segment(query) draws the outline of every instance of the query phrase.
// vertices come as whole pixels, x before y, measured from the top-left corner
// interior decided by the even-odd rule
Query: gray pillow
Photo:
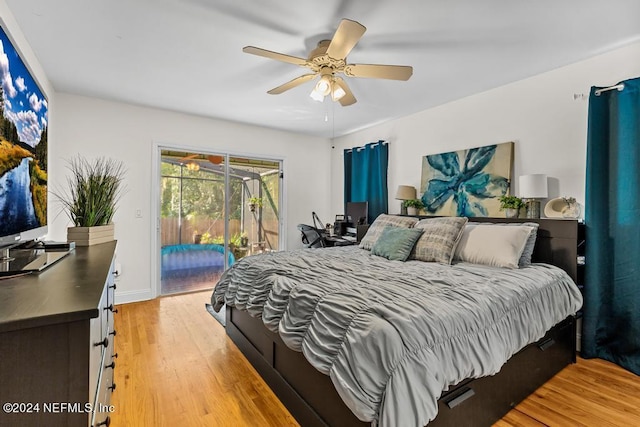
[[[537,231],[539,227],[539,224],[534,222],[526,222],[522,223],[518,222],[508,223],[500,223],[478,222],[469,222],[468,225],[490,225],[513,226],[528,226],[534,228],[528,238],[521,256],[520,257],[518,263],[519,268],[525,267],[531,265],[531,262],[537,236]]]
[[[371,249],[378,239],[386,226],[392,226],[402,228],[412,228],[418,221],[418,219],[414,217],[408,217],[380,214],[374,221],[361,241],[359,247],[362,249],[371,250]]]
[[[437,218],[422,219],[416,224],[415,229],[424,229],[424,232],[417,242],[409,258],[427,262],[438,262],[450,265],[457,245],[463,233],[464,227],[468,220],[466,217],[443,217]]]
[[[413,228],[403,228],[391,226],[386,226],[382,231],[379,237],[371,249],[372,254],[386,258],[390,260],[406,261],[410,254],[418,238],[422,235],[424,230]]]

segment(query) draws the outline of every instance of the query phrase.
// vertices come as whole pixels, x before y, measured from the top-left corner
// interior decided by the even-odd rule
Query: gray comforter
[[[271,253],[244,258],[225,273],[213,291],[212,303],[217,311],[225,303],[261,318],[268,329],[278,333],[290,348],[302,352],[313,366],[330,377],[342,399],[359,419],[383,426],[422,426],[437,416],[437,400],[443,392],[463,379],[495,374],[510,357],[524,346],[539,339],[554,325],[579,309],[582,303],[580,292],[567,274],[559,268],[544,264],[513,270],[461,263],[450,266],[416,261],[403,262],[387,260],[355,247],[339,247],[330,249]]]

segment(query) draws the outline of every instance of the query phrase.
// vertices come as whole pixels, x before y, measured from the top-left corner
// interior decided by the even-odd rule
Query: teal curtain
[[[388,190],[387,185],[388,163],[388,145],[381,140],[361,147],[345,150],[344,155],[345,186],[344,190],[345,202],[368,202],[368,221],[370,225],[379,214],[388,213]]]
[[[595,94],[599,88],[592,87],[589,102],[585,218],[587,236],[585,283],[585,297],[581,352],[584,357],[598,357],[614,362],[635,373],[640,375],[640,77],[619,83],[625,86],[621,91],[614,89]]]

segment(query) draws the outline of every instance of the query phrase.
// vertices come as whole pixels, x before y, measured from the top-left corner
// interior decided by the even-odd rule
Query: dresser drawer
[[[89,357],[89,392],[88,401],[93,404],[96,399],[100,373],[105,350],[109,345],[109,339],[107,333],[108,324],[107,323],[107,316],[103,308],[107,301],[107,292],[106,288],[101,298],[98,313],[98,317],[90,319]]]
[[[115,385],[113,381],[114,377],[115,362],[112,357],[113,347],[113,343],[106,351],[102,366],[102,370],[97,392],[97,397],[93,406],[92,425],[96,426],[106,422],[110,418],[112,410],[110,405],[111,395],[115,389]]]

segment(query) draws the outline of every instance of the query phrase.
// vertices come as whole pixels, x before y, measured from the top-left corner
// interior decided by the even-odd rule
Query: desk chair
[[[302,241],[306,248],[321,248],[326,246],[324,237],[316,228],[309,225],[303,224],[297,224],[298,231],[299,229],[302,234]]]

